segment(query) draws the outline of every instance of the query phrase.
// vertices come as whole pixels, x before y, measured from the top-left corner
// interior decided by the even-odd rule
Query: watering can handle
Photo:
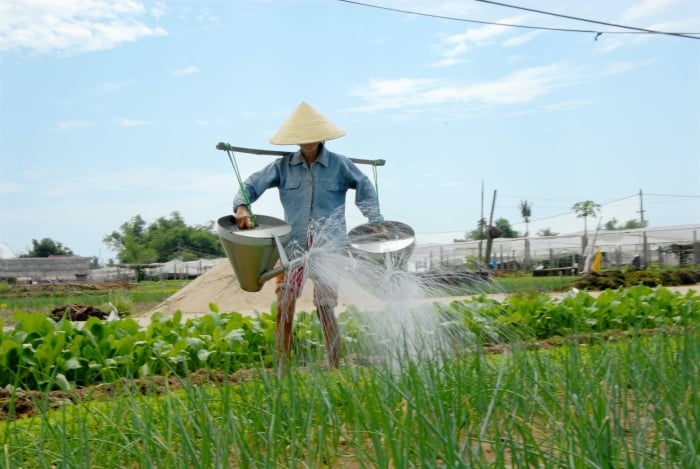
[[[277,235],[273,234],[273,236],[279,255],[280,260],[282,265],[276,267],[269,271],[262,273],[258,280],[258,284],[262,285],[269,280],[284,272],[289,264],[289,260],[287,256],[283,245],[280,239]]]
[[[275,234],[273,234],[273,237],[277,248],[279,253],[280,260],[282,264],[282,266],[286,268],[289,263],[289,260],[286,254],[286,252],[282,243],[279,237]]]

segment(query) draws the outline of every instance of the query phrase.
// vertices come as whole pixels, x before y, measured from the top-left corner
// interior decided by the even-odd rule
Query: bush
[[[623,269],[598,271],[590,273],[583,274],[568,286],[584,290],[598,290],[615,289],[640,285],[652,287],[661,286],[669,286],[692,285],[700,282],[700,271],[688,269],[672,270],[663,270],[641,269],[633,267]]]
[[[641,285],[652,287],[663,285],[663,273],[646,270],[636,270],[628,272],[625,276],[625,286],[630,287],[630,286]]]
[[[700,272],[686,269],[676,271],[679,279],[680,285],[692,285],[696,283],[700,282]]]

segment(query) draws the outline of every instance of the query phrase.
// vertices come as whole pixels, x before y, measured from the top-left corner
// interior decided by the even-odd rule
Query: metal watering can
[[[415,232],[408,224],[396,221],[383,221],[384,232],[378,232],[375,225],[363,224],[351,229],[348,234],[352,254],[357,257],[384,267],[388,270],[406,270],[407,263],[413,251],[415,244]]]
[[[237,228],[234,215],[227,215],[218,219],[217,232],[227,257],[243,290],[250,292],[259,292],[265,282],[284,272],[289,267],[303,262],[304,256],[297,259],[289,260],[284,249],[284,243],[288,240],[292,227],[285,222],[273,217],[257,214],[258,227],[242,230]],[[415,236],[412,228],[404,223],[393,221],[384,221],[385,233],[375,232],[374,225],[364,224],[353,228],[348,234],[353,255],[389,269],[404,269],[415,244]],[[277,265],[279,259],[281,265]]]
[[[281,220],[266,215],[257,215],[258,227],[242,230],[237,228],[234,216],[228,215],[218,219],[217,226],[217,233],[242,289],[249,292],[259,292],[265,282],[283,272],[290,264],[300,262],[301,258],[290,262],[287,257],[283,245],[289,237],[291,230],[291,226]],[[280,266],[276,266],[278,260],[282,261]]]

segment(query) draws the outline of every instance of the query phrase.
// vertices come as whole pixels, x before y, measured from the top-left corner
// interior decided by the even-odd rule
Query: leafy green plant
[[[211,313],[184,321],[179,313],[171,317],[156,313],[147,327],[143,328],[130,318],[104,322],[92,316],[83,326],[65,319],[56,322],[39,313],[17,313],[15,328],[2,331],[0,350],[0,387],[9,384],[29,389],[44,389],[50,384],[64,388],[68,384],[83,386],[120,379],[158,375],[183,375],[198,369],[236,370],[257,365],[272,366],[274,357],[274,311],[249,318],[236,312],[221,313],[215,305],[211,305]],[[432,313],[439,319],[441,335],[458,351],[480,343],[516,343],[529,340],[619,330],[671,327],[697,323],[700,319],[700,298],[691,291],[684,296],[661,287],[653,288],[640,285],[624,290],[608,290],[596,298],[582,292],[557,299],[538,292],[526,292],[512,295],[500,303],[482,296],[468,301],[454,301],[448,306],[436,304]],[[299,312],[294,324],[295,358],[299,364],[315,363],[324,353],[323,339],[316,316],[306,312]],[[346,346],[353,346],[362,335],[362,316],[359,311],[351,309],[339,315]],[[51,380],[58,376],[62,381]]]

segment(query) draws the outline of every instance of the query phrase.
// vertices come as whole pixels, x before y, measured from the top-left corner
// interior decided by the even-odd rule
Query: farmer
[[[313,245],[329,247],[335,252],[345,252],[348,242],[345,215],[345,200],[348,189],[355,189],[355,203],[371,224],[381,225],[382,221],[379,209],[377,194],[369,179],[354,163],[344,156],[329,151],[323,142],[344,136],[345,132],[303,101],[269,140],[274,145],[299,145],[299,150],[284,156],[247,178],[243,185],[252,204],[268,189],[276,186],[285,214],[285,220],[291,227],[291,234],[284,248],[289,259],[298,258]],[[280,371],[284,369],[284,362],[290,354],[293,340],[292,329],[296,299],[300,296],[307,273],[314,282],[313,300],[323,332],[330,367],[338,367],[340,334],[334,310],[338,301],[337,286],[332,278],[322,278],[313,272],[306,272],[301,265],[278,276],[276,292],[278,303],[276,322],[276,350]],[[251,214],[240,191],[232,201],[238,229],[252,229]]]
[[[641,267],[641,260],[640,255],[636,254],[632,259],[631,264],[631,266],[636,267],[634,268],[640,269]]]

